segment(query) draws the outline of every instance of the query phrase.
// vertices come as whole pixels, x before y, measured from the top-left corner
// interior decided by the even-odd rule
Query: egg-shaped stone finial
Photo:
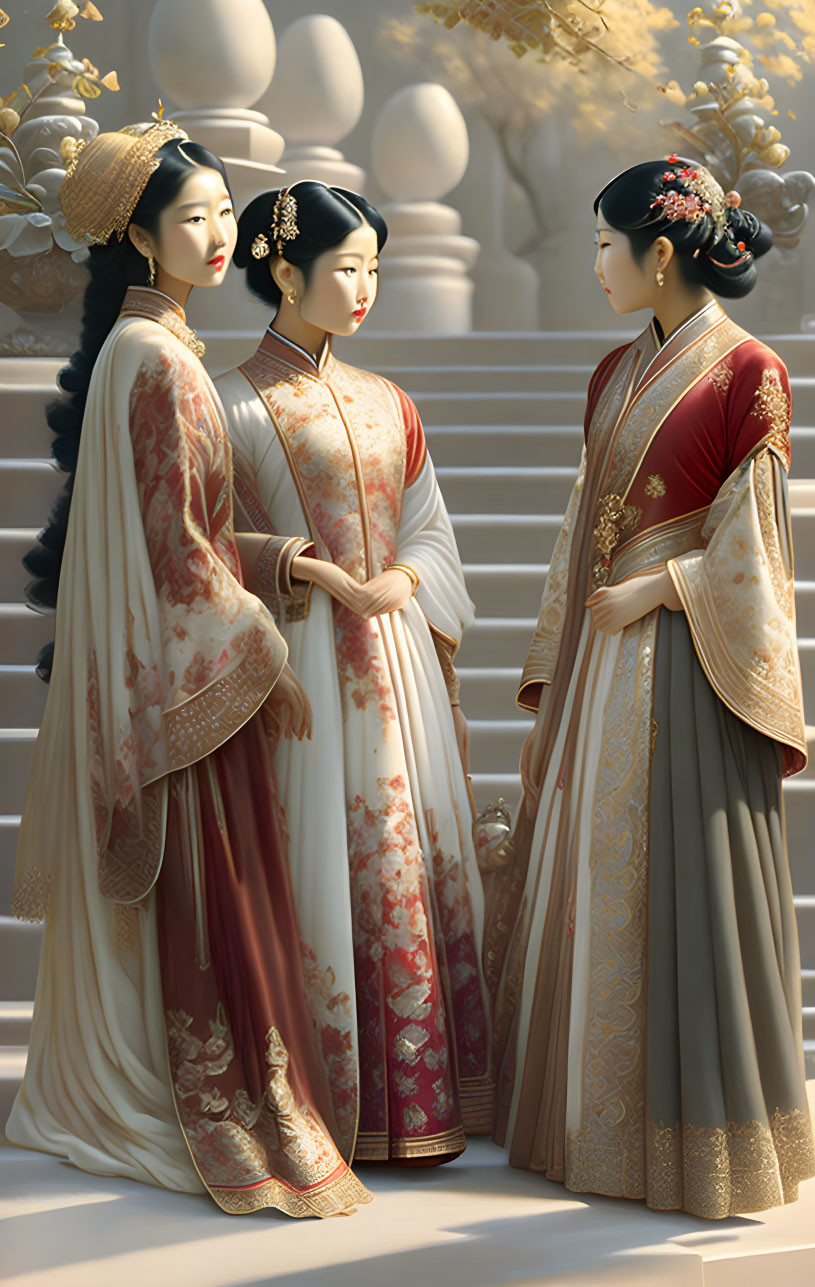
[[[269,90],[259,107],[286,139],[288,146],[311,145],[334,146],[349,134],[359,121],[364,106],[364,86],[362,70],[354,44],[342,24],[327,14],[309,14],[295,21],[282,36],[277,70]]]
[[[245,109],[252,106],[265,92],[275,71],[276,45],[272,22],[262,0],[158,0],[150,21],[148,36],[150,61],[156,78],[164,94],[182,109],[220,108]]]
[[[394,94],[385,105],[375,127],[372,151],[374,173],[380,185],[391,198],[398,201],[438,201],[449,193],[462,179],[469,161],[468,131],[462,114],[452,95],[442,85],[428,82],[405,87]]]

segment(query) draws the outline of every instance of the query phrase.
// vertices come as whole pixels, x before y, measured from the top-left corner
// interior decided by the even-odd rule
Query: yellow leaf
[[[789,116],[794,120],[797,120],[797,116],[795,112],[791,109],[788,109]]]
[[[9,16],[0,8],[0,28],[1,28],[8,24],[10,20]]]
[[[73,82],[73,88],[80,96],[92,99],[101,95],[101,89],[98,82],[94,81],[83,75],[78,75]]]
[[[103,17],[94,4],[88,0],[78,16],[94,21],[99,22],[103,21]]]
[[[109,90],[115,92],[119,92],[120,88],[116,71],[114,70],[108,73],[100,80],[100,84]]]
[[[60,46],[56,43],[39,48],[33,51],[32,58],[38,58],[42,57],[51,50],[59,47]]]

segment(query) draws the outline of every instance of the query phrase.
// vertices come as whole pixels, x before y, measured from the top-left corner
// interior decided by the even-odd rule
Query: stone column
[[[277,164],[285,143],[263,112],[251,109],[268,87],[275,69],[276,45],[273,27],[262,0],[158,0],[151,19],[148,37],[151,66],[161,90],[176,106],[166,112],[195,140],[219,155],[225,162],[237,214],[260,192],[280,186],[282,173]],[[221,287],[192,292],[187,316],[207,344],[207,365],[215,372],[243,360],[253,351],[269,320],[269,310],[246,291],[242,274],[232,269]]]
[[[471,331],[473,284],[468,271],[477,260],[479,243],[461,234],[461,215],[439,200],[460,183],[469,161],[468,133],[461,112],[449,92],[439,84],[423,83],[401,89],[386,104],[374,130],[373,166],[377,181],[392,201],[381,209],[391,231],[382,259],[379,297],[371,316],[371,331],[453,334]]]
[[[304,179],[312,179],[358,192],[364,192],[365,171],[346,161],[337,146],[356,126],[362,113],[364,102],[363,74],[354,44],[343,26],[334,18],[324,14],[311,14],[294,21],[281,39],[277,69],[269,90],[259,104],[283,133],[286,140],[286,149],[281,161],[288,184]]]

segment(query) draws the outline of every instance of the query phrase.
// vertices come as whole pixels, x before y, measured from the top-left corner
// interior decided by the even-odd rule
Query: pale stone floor
[[[710,1223],[686,1215],[649,1212],[641,1203],[574,1195],[536,1175],[507,1168],[503,1151],[488,1140],[476,1139],[455,1163],[428,1171],[359,1168],[376,1199],[351,1217],[297,1222],[269,1212],[243,1217],[224,1216],[208,1198],[173,1194],[126,1181],[91,1177],[53,1158],[5,1146],[0,1147],[0,1280],[16,1287],[350,1287],[495,1287],[501,1284],[582,1287],[810,1287],[815,1283],[815,1180],[803,1186],[799,1203],[760,1216]]]

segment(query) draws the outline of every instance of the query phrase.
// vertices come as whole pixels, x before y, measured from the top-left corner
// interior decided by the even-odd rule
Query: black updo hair
[[[315,260],[325,252],[339,244],[353,231],[366,223],[374,229],[380,253],[387,239],[389,229],[381,214],[360,194],[313,180],[302,180],[291,186],[297,206],[297,236],[282,244],[282,258],[301,269],[307,284]],[[278,254],[272,237],[271,230],[274,207],[283,190],[271,190],[256,197],[242,213],[238,222],[238,235],[233,261],[237,267],[246,271],[248,289],[259,299],[277,309],[281,301],[281,292],[269,270]],[[266,235],[270,246],[270,255],[260,260],[251,255],[251,245],[258,234]]]
[[[594,202],[595,213],[599,210],[611,228],[627,234],[635,261],[640,262],[651,244],[662,235],[674,244],[682,279],[689,284],[705,286],[715,295],[727,298],[742,298],[752,290],[756,282],[755,259],[766,253],[774,243],[771,229],[750,212],[728,206],[725,233],[718,238],[712,214],[707,213],[694,222],[661,218],[659,207],[652,204],[671,190],[685,196],[688,191],[679,177],[667,181],[663,176],[685,168],[701,168],[697,162],[678,158],[672,162],[664,159],[637,164],[616,177],[599,193]],[[740,241],[745,250],[737,248]]]
[[[121,240],[114,234],[106,244],[90,246],[87,263],[91,275],[84,295],[80,346],[57,377],[62,396],[46,407],[46,418],[54,436],[50,451],[60,470],[69,475],[56,500],[47,523],[34,547],[22,558],[23,566],[34,578],[24,589],[28,605],[40,612],[50,612],[56,607],[61,567],[65,544],[85,407],[94,364],[119,314],[129,286],[147,286],[148,263],[125,232]],[[220,159],[200,144],[177,138],[167,142],[155,153],[160,163],[150,177],[129,221],[155,237],[163,211],[174,202],[188,177],[200,167],[217,170],[229,191],[228,177]],[[38,653],[36,673],[48,683],[53,665],[53,643],[49,643]]]

